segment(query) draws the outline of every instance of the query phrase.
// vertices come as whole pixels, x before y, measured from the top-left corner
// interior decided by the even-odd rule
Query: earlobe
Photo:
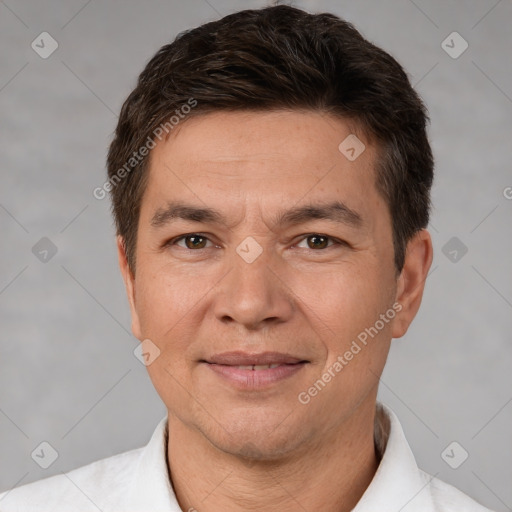
[[[401,311],[396,317],[393,324],[392,337],[397,338],[401,337],[406,333],[420,306],[425,286],[425,282],[432,263],[433,255],[432,241],[429,232],[423,229],[414,235],[407,245],[405,260],[402,270],[398,279],[396,300],[402,307]]]
[[[135,278],[131,270],[127,260],[124,240],[119,234],[117,237],[117,242],[118,260],[120,269],[124,282],[130,308],[132,323],[132,331],[135,337],[140,340],[142,339],[139,318],[136,308],[135,293]]]

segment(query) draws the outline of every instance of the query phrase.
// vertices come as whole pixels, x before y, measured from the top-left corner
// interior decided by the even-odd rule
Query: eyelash
[[[316,236],[326,238],[334,243],[322,249],[311,249],[312,251],[319,252],[324,251],[329,248],[337,245],[340,246],[348,246],[349,244],[342,240],[320,233],[308,233],[310,234],[303,235],[297,244],[311,237]],[[172,246],[185,239],[188,237],[197,236],[206,240],[211,241],[208,237],[200,233],[188,233],[175,238],[170,240],[164,244],[165,247]],[[209,248],[207,247],[199,249],[190,249],[186,247],[182,247],[182,248],[192,252],[207,249]]]

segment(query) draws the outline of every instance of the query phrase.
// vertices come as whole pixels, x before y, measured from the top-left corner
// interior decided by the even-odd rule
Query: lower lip
[[[222,377],[234,384],[243,389],[254,389],[266,387],[290,377],[298,372],[304,367],[306,363],[288,364],[283,365],[273,368],[258,370],[241,369],[235,366],[221,365],[220,364],[206,363],[209,368]]]

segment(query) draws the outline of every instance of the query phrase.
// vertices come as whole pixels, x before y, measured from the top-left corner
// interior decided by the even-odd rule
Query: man
[[[403,337],[419,308],[433,252],[427,225],[434,163],[426,133],[427,111],[400,66],[391,56],[362,38],[353,26],[330,14],[309,14],[287,5],[239,12],[182,34],[152,57],[124,105],[108,157],[108,182],[94,193],[111,192],[118,237],[118,252],[131,310],[133,334],[140,340],[150,377],[168,410],[148,445],[0,495],[0,510],[196,511],[203,512],[257,510],[347,512],[481,511],[488,510],[446,483],[419,471],[395,414],[375,399],[392,338]]]

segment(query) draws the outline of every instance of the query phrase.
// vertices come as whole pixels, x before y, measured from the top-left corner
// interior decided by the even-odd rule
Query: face
[[[403,335],[421,301],[422,282],[431,260],[430,243],[425,231],[409,248],[404,271],[397,277],[394,261],[391,218],[386,203],[376,190],[374,169],[377,148],[358,134],[366,149],[354,160],[347,157],[338,147],[353,131],[345,121],[311,112],[209,113],[183,122],[167,141],[162,141],[152,150],[147,188],[142,199],[137,239],[135,276],[130,271],[119,239],[120,261],[130,301],[134,335],[141,340],[149,339],[161,353],[147,368],[153,383],[169,412],[169,419],[205,437],[211,444],[228,453],[243,454],[254,448],[260,454],[286,454],[317,441],[375,400],[377,384],[387,356],[391,338]]]

